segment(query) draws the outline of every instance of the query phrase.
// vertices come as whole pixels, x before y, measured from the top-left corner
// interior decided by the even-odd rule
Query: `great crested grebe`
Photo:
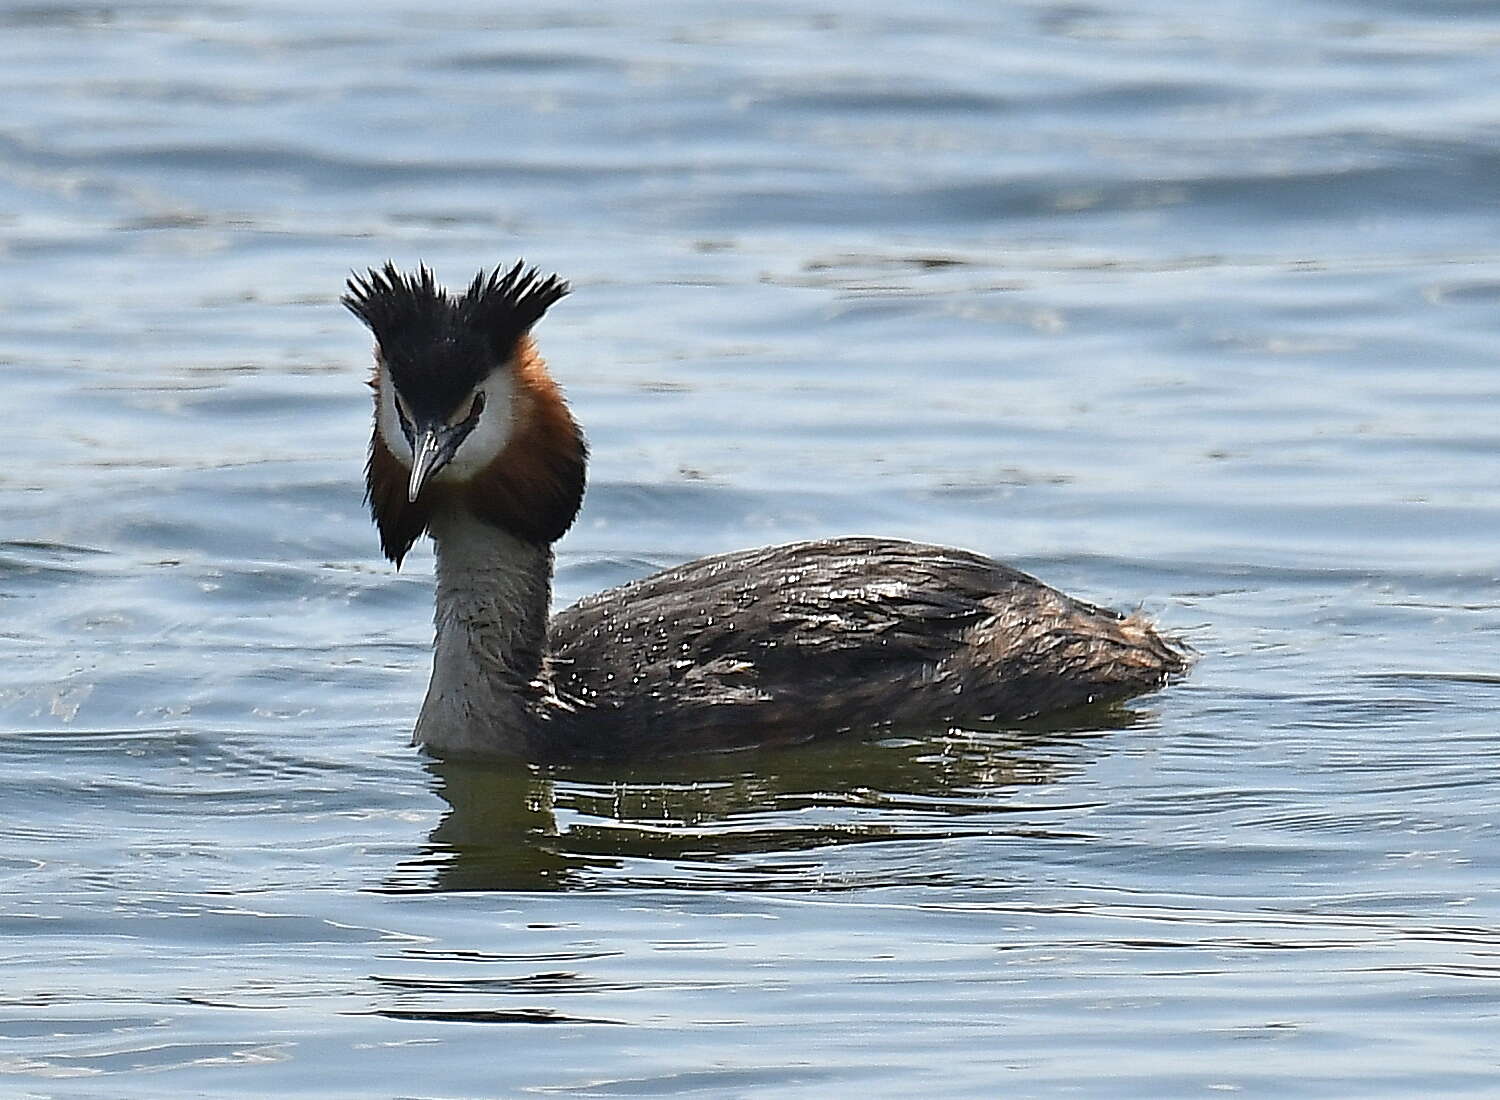
[[[530,329],[569,287],[522,264],[479,274],[460,297],[447,293],[424,265],[408,275],[389,264],[350,279],[342,303],[375,334],[374,425],[367,467],[367,500],[386,556],[398,566],[420,534],[431,534],[436,552],[436,639],[431,681],[415,728],[414,741],[439,754],[506,756],[541,761],[581,757],[669,755],[734,748],[886,727],[1018,718],[1142,693],[1187,668],[1187,656],[1139,615],[1125,616],[1077,601],[1012,568],[967,551],[889,539],[841,538],[740,551],[696,560],[587,598],[549,618],[554,543],[572,524],[584,494],[587,445],[531,338]]]

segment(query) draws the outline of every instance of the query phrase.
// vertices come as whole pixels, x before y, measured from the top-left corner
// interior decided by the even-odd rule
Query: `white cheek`
[[[485,395],[485,405],[478,423],[462,443],[449,463],[436,475],[439,480],[465,481],[477,475],[503,452],[513,433],[513,402],[514,392],[510,370],[502,369],[493,372],[480,386]]]
[[[485,407],[476,426],[465,439],[449,463],[434,475],[433,481],[465,481],[476,475],[503,452],[513,433],[513,387],[509,369],[497,369],[478,387],[485,392]],[[377,418],[380,433],[394,457],[409,471],[412,464],[412,450],[401,425],[395,402],[395,387],[382,363],[380,370]],[[462,408],[467,409],[473,400],[470,396]]]
[[[412,450],[401,427],[395,404],[394,386],[382,363],[380,368],[377,413],[379,431],[391,453],[409,470],[412,463]]]

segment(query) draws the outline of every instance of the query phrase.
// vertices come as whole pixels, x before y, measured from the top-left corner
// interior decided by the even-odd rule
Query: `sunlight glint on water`
[[[1298,8],[1143,1],[1108,5],[628,5],[595,10],[455,4],[0,6],[0,260],[6,269],[0,448],[0,1092],[30,1096],[715,1095],[1480,1095],[1500,1072],[1496,798],[1497,317],[1500,298],[1493,136],[1496,14],[1483,6],[1344,1]],[[1019,729],[936,731],[672,764],[526,770],[428,762],[405,745],[427,679],[431,553],[389,570],[360,504],[369,346],[335,300],[351,268],[426,260],[450,283],[521,254],[575,284],[537,334],[589,433],[594,457],[585,512],[558,552],[560,602],[698,554],[825,534],[883,533],[965,545],[1006,559],[1081,597],[1156,614],[1203,654],[1188,682],[1128,707]]]

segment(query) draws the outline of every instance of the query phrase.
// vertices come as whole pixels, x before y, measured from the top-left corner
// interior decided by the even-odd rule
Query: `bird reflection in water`
[[[447,809],[420,857],[402,864],[387,888],[400,891],[563,890],[608,884],[651,888],[800,890],[888,884],[889,867],[852,860],[834,869],[826,853],[853,844],[1000,836],[1056,839],[1069,836],[1069,804],[1018,799],[1018,788],[1063,781],[1103,755],[1108,732],[1140,723],[1144,715],[1117,704],[990,730],[925,731],[873,741],[833,740],[792,747],[629,765],[518,766],[507,762],[428,760],[426,766]],[[898,880],[905,885],[942,877],[929,867],[908,865]]]

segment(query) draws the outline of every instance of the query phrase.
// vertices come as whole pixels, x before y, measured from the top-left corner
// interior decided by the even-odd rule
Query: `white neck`
[[[444,753],[527,756],[539,733],[536,707],[545,693],[541,672],[550,597],[553,557],[550,547],[522,541],[458,508],[434,512],[428,525],[436,545],[436,638],[432,679],[415,730],[414,741]]]

